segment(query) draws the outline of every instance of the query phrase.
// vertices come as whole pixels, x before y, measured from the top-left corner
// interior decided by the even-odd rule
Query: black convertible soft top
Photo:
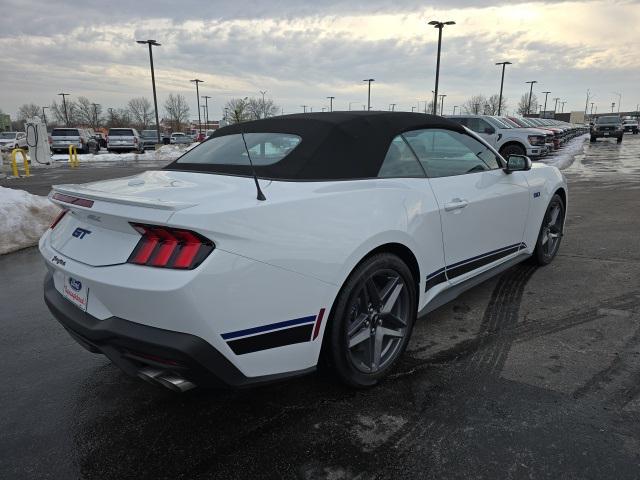
[[[338,112],[308,113],[287,115],[230,125],[217,130],[210,139],[227,135],[243,133],[285,133],[299,135],[302,140],[298,146],[282,160],[270,165],[256,166],[256,174],[262,178],[282,180],[330,180],[371,178],[376,177],[393,138],[404,132],[428,128],[436,128],[464,132],[464,127],[457,123],[438,116],[404,112],[388,112],[342,111]],[[170,170],[185,170],[225,174],[251,176],[250,165],[201,164],[185,163],[187,156],[179,162],[175,161],[164,168]]]

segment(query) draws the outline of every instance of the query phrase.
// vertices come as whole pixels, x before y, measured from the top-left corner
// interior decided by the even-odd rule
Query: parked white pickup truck
[[[540,130],[524,128],[514,128],[489,115],[475,115],[470,114],[466,115],[447,116],[449,119],[460,123],[481,136],[500,152],[499,153],[506,159],[510,155],[526,155],[532,158],[540,158],[544,156],[548,153],[548,149],[545,143],[546,133]]]

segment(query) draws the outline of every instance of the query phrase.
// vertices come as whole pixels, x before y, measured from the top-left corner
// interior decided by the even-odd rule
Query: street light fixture
[[[453,109],[453,113],[454,117],[456,113],[456,108],[458,108],[458,106],[456,105],[454,105]]]
[[[203,83],[205,82],[199,79],[192,79],[194,80],[190,80],[190,82],[195,83],[196,87],[197,100],[198,114],[198,126],[199,134],[201,134],[202,133],[201,122],[200,103],[199,88],[199,83]]]
[[[368,82],[368,94],[367,111],[370,111],[371,107],[370,101],[371,97],[371,83],[375,81],[375,79],[371,78],[363,80],[363,82]]]
[[[555,115],[557,111],[557,106],[558,102],[560,99],[561,98],[558,97],[554,98],[555,103],[554,108],[554,117],[555,119]]]
[[[530,114],[530,110],[532,98],[532,92],[533,86],[535,83],[539,83],[536,81],[528,81],[524,83],[529,83],[530,85],[530,92],[528,102],[527,110],[527,114]]]
[[[307,105],[301,105],[301,106],[303,109],[303,113],[307,113],[306,112]]]
[[[560,102],[562,106],[561,111],[562,114],[564,111],[564,107],[565,103],[568,103],[565,101],[561,101],[563,102]]]
[[[204,95],[200,97],[205,99],[205,133],[209,126],[208,117],[208,99],[213,98],[210,96]]]
[[[618,96],[618,108],[617,113],[620,113],[621,103],[622,94],[620,93],[612,92],[615,93],[613,94]]]
[[[441,103],[440,112],[441,117],[443,114],[444,98],[448,95],[444,94],[440,94],[442,95],[439,95],[440,99],[440,105]]]
[[[552,93],[549,91],[544,91],[546,92],[541,92],[545,94],[544,108],[543,108],[542,112],[543,116],[546,112],[547,102],[548,94]]]
[[[59,93],[56,95],[61,96],[62,96],[63,100],[63,106],[65,118],[65,124],[68,128],[69,126],[69,122],[67,110],[66,101],[66,96],[70,96],[70,94],[66,93]]]
[[[161,139],[159,119],[155,81],[154,65],[153,61],[152,46],[158,46],[162,45],[155,40],[137,40],[136,42],[140,44],[147,44],[149,51],[150,65],[152,82],[152,86],[154,102],[154,107],[156,123],[157,138],[156,141],[160,144]]]
[[[511,62],[506,61],[504,62],[499,62],[495,64],[498,65],[502,65],[502,69],[501,82],[499,95],[498,112],[498,116],[502,115],[501,114],[501,107],[502,103],[503,89],[505,70],[506,65],[510,65],[513,63]]]
[[[429,25],[433,25],[438,31],[437,61],[436,68],[434,99],[433,114],[436,115],[437,113],[437,101],[438,95],[439,79],[440,61],[441,53],[442,31],[445,25],[455,25],[455,21],[451,21],[441,22],[436,20],[428,22]]]
[[[332,112],[333,110],[333,101],[335,98],[335,96],[327,96],[326,98],[330,100],[330,106],[329,111]]]

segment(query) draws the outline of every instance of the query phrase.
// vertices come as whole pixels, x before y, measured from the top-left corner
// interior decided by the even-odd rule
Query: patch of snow
[[[26,191],[0,187],[0,255],[35,245],[57,215],[61,210],[45,197],[30,194]]]
[[[554,166],[561,170],[568,168],[573,162],[576,156],[577,155],[583,153],[584,149],[585,143],[589,138],[589,134],[585,134],[575,138],[550,157],[540,160],[543,163]]]
[[[156,150],[148,150],[143,153],[110,153],[104,150],[96,154],[78,154],[78,159],[80,163],[91,162],[122,162],[145,161],[169,161],[174,160],[186,152],[200,144],[198,143],[193,143],[189,145],[164,145]],[[68,154],[56,154],[51,157],[56,162],[64,162],[69,160]]]

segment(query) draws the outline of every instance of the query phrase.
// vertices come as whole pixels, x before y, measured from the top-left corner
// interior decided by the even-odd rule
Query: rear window
[[[52,130],[51,134],[52,138],[54,136],[79,136],[79,132],[78,129],[61,128],[57,128]]]
[[[109,136],[133,136],[133,130],[131,129],[110,129],[109,132]]]
[[[177,160],[176,163],[181,164],[235,165],[249,165],[249,160],[241,134],[232,134],[213,138],[204,142],[198,147],[191,150]],[[244,135],[248,149],[251,155],[251,160],[254,166],[263,166],[272,165],[280,161],[296,148],[301,141],[301,137],[296,135],[284,133],[246,133]]]
[[[155,130],[143,130],[141,134],[145,137],[156,137],[157,135],[157,131]]]

